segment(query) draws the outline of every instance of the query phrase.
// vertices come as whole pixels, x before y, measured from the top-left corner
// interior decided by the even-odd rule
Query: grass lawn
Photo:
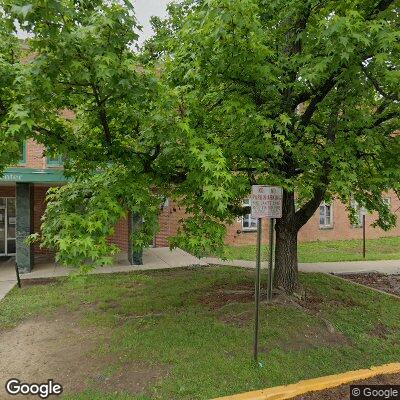
[[[299,261],[307,263],[322,262],[355,261],[364,260],[362,256],[362,240],[342,240],[340,241],[321,241],[302,243],[299,244]],[[391,237],[389,238],[372,239],[366,241],[366,260],[381,260],[400,259],[400,237]],[[241,246],[237,247],[231,246],[226,246],[226,257],[229,259],[255,260],[255,244],[248,246]],[[268,246],[263,246],[262,255],[265,261],[268,257]]]
[[[204,399],[293,382],[303,379],[397,361],[400,357],[400,300],[321,274],[302,274],[301,279],[305,292],[304,298],[296,303],[282,296],[271,305],[262,304],[260,357],[265,367],[257,368],[252,361],[253,309],[253,271],[229,267],[209,267],[204,268],[131,273],[123,275],[89,276],[85,282],[62,280],[50,284],[25,287],[21,290],[15,289],[0,303],[0,340],[3,349],[9,345],[10,350],[0,350],[0,373],[19,367],[23,373],[31,362],[38,374],[47,367],[34,360],[45,353],[46,362],[55,363],[51,370],[60,373],[61,383],[84,363],[84,372],[78,372],[82,383],[72,394],[66,385],[64,398],[70,400],[97,400]],[[18,343],[28,338],[27,360],[21,359],[21,366],[16,365],[15,355],[23,356]],[[63,317],[73,321],[63,329]],[[146,380],[141,374],[142,370],[149,372]],[[40,352],[33,351],[33,346],[39,346]],[[42,376],[30,376],[41,381]],[[77,331],[82,339],[76,340]],[[131,372],[124,375],[124,368]],[[94,364],[98,369],[93,373]]]

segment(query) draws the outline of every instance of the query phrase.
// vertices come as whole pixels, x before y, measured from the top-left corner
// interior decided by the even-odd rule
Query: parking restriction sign
[[[283,189],[280,187],[272,186],[252,185],[251,204],[251,216],[254,218],[282,218],[282,211]]]

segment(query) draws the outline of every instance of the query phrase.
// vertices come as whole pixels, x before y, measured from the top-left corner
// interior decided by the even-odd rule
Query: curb
[[[356,381],[359,381],[381,375],[400,373],[400,363],[393,363],[371,368],[347,372],[339,374],[301,381],[295,384],[291,384],[286,386],[281,386],[255,391],[229,396],[213,399],[216,400],[286,400],[306,393],[328,389],[336,387]]]

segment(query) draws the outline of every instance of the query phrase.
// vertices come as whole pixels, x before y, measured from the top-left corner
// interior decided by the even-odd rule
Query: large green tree
[[[400,139],[394,132],[399,128],[400,72],[400,4],[398,0],[350,0],[343,1],[295,0],[208,0],[204,1],[186,1],[170,6],[170,17],[165,20],[155,19],[154,24],[157,34],[147,43],[146,54],[149,60],[166,62],[169,85],[178,89],[190,130],[222,151],[237,188],[231,197],[230,212],[241,208],[238,202],[253,184],[281,185],[284,189],[283,215],[276,225],[275,285],[292,293],[298,283],[297,238],[299,231],[316,211],[323,200],[330,201],[335,196],[348,205],[353,198],[368,209],[379,213],[378,225],[386,230],[392,227],[396,220],[382,201],[382,193],[391,189],[398,190],[400,179]]]
[[[8,128],[8,117],[11,110],[15,106],[16,95],[14,82],[19,75],[21,57],[23,57],[22,50],[17,38],[13,34],[13,25],[6,20],[2,11],[0,8],[0,133]],[[22,141],[18,134],[13,133],[11,129],[8,136],[0,135],[0,173],[2,173],[6,165],[17,161],[20,155]]]
[[[222,188],[230,181],[221,152],[202,139],[190,134],[181,113],[178,91],[162,83],[159,67],[143,65],[137,52],[138,26],[131,2],[112,1],[48,0],[43,1],[5,0],[1,4],[9,28],[16,21],[21,31],[27,36],[28,55],[9,83],[14,97],[5,113],[1,139],[5,143],[30,137],[45,146],[48,155],[65,155],[65,171],[71,180],[67,185],[50,191],[41,234],[38,238],[43,246],[55,249],[59,263],[80,267],[84,271],[110,262],[110,256],[118,250],[107,240],[114,231],[116,222],[130,212],[146,220],[144,224],[139,223],[133,237],[134,247],[138,250],[151,243],[158,226],[158,213],[167,196],[175,197],[192,212],[193,217],[206,225],[210,231],[222,237],[221,229],[212,222],[227,206],[227,196]],[[212,238],[195,241],[198,247],[208,248],[214,244]],[[3,162],[3,167],[17,160],[14,156]],[[7,31],[8,40],[15,42],[15,35]],[[198,224],[192,221],[190,225],[195,232]]]
[[[105,263],[113,249],[106,240],[117,220],[129,210],[143,215],[147,222],[135,236],[137,246],[145,246],[154,234],[160,203],[169,195],[188,209],[190,216],[173,242],[201,255],[218,247],[224,239],[224,224],[243,212],[241,203],[253,184],[275,184],[284,187],[283,216],[276,225],[277,240],[275,285],[291,293],[297,286],[297,233],[317,209],[321,201],[337,197],[347,204],[352,197],[370,210],[379,212],[378,225],[388,230],[396,221],[381,199],[382,192],[399,187],[400,138],[394,134],[399,125],[399,0],[344,1],[290,0],[186,0],[172,4],[168,20],[153,19],[156,33],[141,52],[135,51],[137,25],[130,2],[54,0],[2,0],[2,6],[10,22],[16,20],[30,36],[29,44],[34,57],[22,67],[15,82],[18,95],[6,117],[2,135],[32,136],[52,151],[67,154],[66,171],[75,181],[52,193],[43,226],[42,243],[56,249],[61,262],[85,267]]]

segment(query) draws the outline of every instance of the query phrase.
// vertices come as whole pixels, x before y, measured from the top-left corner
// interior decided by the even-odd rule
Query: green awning
[[[67,178],[65,177],[62,169],[43,169],[21,168],[8,168],[5,172],[0,178],[0,182],[25,183],[29,182],[32,183],[63,183],[67,181]]]

